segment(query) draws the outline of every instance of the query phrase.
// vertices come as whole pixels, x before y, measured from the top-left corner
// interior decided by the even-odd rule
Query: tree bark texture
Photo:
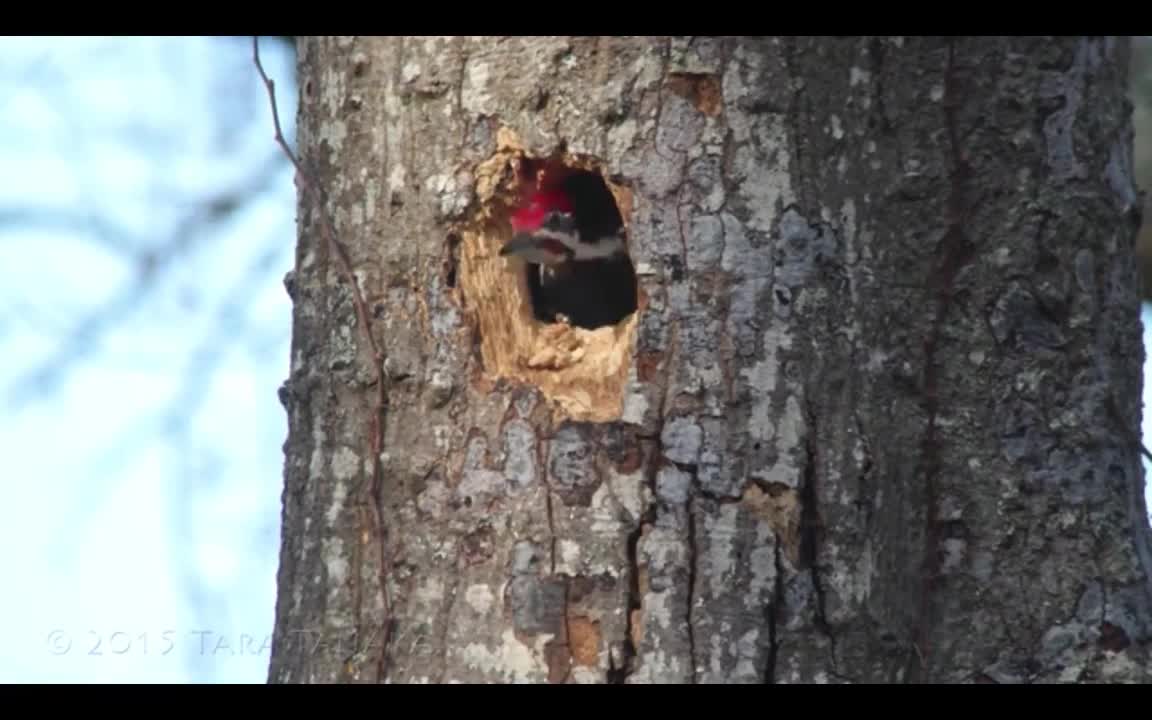
[[[330,198],[325,208],[349,254],[384,361],[382,388],[355,312],[352,288],[322,235],[320,209],[301,200],[291,373],[282,393],[289,415],[278,608],[270,679],[277,682],[468,682],[689,683],[1150,681],[1152,558],[1138,442],[1143,356],[1134,242],[1140,201],[1134,183],[1124,38],[396,37],[301,39],[299,151]],[[535,323],[528,312],[520,267],[496,254],[508,237],[509,177],[534,157],[601,172],[623,210],[640,285],[640,311],[617,326],[592,331]]]

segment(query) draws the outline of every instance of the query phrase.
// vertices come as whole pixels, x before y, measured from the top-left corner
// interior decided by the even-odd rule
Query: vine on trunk
[[[374,373],[377,390],[370,431],[370,448],[372,467],[368,503],[371,535],[376,538],[380,557],[378,582],[383,606],[382,636],[376,661],[376,682],[381,682],[385,676],[388,650],[391,640],[392,618],[392,604],[386,581],[391,574],[384,533],[383,513],[380,501],[382,470],[380,457],[383,450],[383,432],[387,401],[387,373],[385,369],[386,356],[373,334],[369,311],[354,273],[349,255],[338,239],[331,218],[326,211],[327,201],[322,187],[288,145],[281,128],[274,82],[267,74],[260,59],[258,37],[253,36],[253,61],[267,91],[275,130],[274,139],[296,170],[298,180],[319,215],[321,235],[338,260],[340,274],[350,286],[360,329],[372,352]]]

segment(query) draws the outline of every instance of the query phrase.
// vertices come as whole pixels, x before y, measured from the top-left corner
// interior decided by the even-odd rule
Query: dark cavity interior
[[[549,269],[532,263],[525,266],[527,285],[535,319],[545,323],[557,322],[562,314],[572,326],[590,329],[614,325],[636,311],[638,302],[635,269],[626,251],[611,258],[567,263]],[[582,237],[600,237],[614,234],[622,228],[623,220],[614,198],[600,175],[591,171],[572,170],[563,181],[566,192],[572,204],[575,223]]]

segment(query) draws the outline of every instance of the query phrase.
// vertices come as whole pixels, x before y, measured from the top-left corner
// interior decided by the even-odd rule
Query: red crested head
[[[539,191],[532,195],[527,204],[511,216],[511,222],[514,233],[527,232],[532,232],[540,228],[547,216],[552,212],[571,213],[572,207],[567,195],[556,187]]]
[[[511,216],[513,238],[501,248],[500,255],[520,257],[529,263],[551,265],[573,260],[581,261],[613,258],[626,249],[620,230],[619,213],[607,188],[601,182],[599,188],[580,175],[552,175],[542,181],[540,187],[529,194],[528,201]],[[599,221],[608,216],[608,211],[616,212],[617,222],[607,224]]]
[[[500,251],[500,256],[517,256],[528,262],[549,265],[559,263],[575,254],[577,243],[571,217],[573,209],[569,198],[560,188],[547,186],[534,192],[529,198],[528,202],[510,217],[514,236]]]

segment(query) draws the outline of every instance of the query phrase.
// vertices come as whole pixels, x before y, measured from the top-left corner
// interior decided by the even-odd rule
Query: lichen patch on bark
[[[487,681],[497,681],[517,684],[542,682],[548,678],[549,668],[545,660],[545,646],[552,641],[552,636],[548,634],[532,637],[530,645],[518,638],[512,628],[504,631],[495,647],[479,642],[469,643],[458,651],[461,663]]]

